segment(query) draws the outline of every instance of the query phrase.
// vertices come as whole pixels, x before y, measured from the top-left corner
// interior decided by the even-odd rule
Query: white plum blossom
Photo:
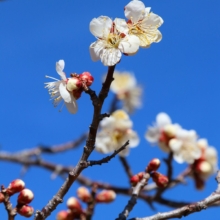
[[[185,162],[189,164],[195,163],[194,162],[194,161],[200,158],[201,154],[202,153],[200,148],[197,145],[197,135],[195,131],[193,130],[189,130],[181,129],[177,131],[174,138],[172,138],[169,142],[169,146],[173,154],[174,159],[179,163],[181,163]]]
[[[76,113],[78,109],[77,105],[76,100],[71,92],[67,90],[67,84],[70,90],[72,90],[75,89],[73,81],[75,79],[68,79],[63,71],[65,66],[65,64],[64,60],[58,60],[60,61],[56,62],[56,70],[59,75],[60,75],[61,79],[61,80],[49,76],[45,76],[54,80],[56,81],[45,83],[46,84],[45,88],[47,88],[52,100],[53,100],[54,107],[57,107],[59,103],[63,100],[67,108],[70,113],[74,114]],[[63,107],[62,105],[61,109]]]
[[[150,7],[145,8],[145,6],[143,2],[138,0],[133,0],[125,6],[125,16],[128,20],[129,34],[132,36],[137,36],[140,40],[140,46],[146,48],[150,46],[152,42],[160,42],[162,38],[162,34],[161,33],[158,29],[163,23],[163,19],[159,16],[150,11]]]
[[[121,110],[115,110],[117,111],[113,112],[110,118],[104,118],[100,124],[101,125],[101,129],[99,133],[97,135],[95,149],[100,152],[105,154],[113,152],[119,148],[123,145],[129,140],[129,146],[118,154],[121,156],[127,156],[129,152],[129,148],[131,148],[136,147],[139,143],[139,138],[136,132],[132,130],[132,128],[133,124],[128,115],[125,111]]]
[[[137,85],[137,83],[136,79],[134,75],[128,72],[123,72],[115,71],[114,74],[114,80],[111,85],[111,90],[116,94],[117,98],[123,102],[123,108],[129,113],[133,112],[135,108],[140,108],[141,106],[141,99],[142,89],[141,87]]]
[[[161,149],[166,152],[170,152],[170,150],[169,145],[168,145],[171,138],[175,137],[177,131],[181,129],[181,126],[177,124],[172,124],[171,118],[166,113],[162,112],[156,116],[156,121],[153,126],[148,127],[145,137],[149,143],[150,142],[152,144],[158,144]]]
[[[101,62],[106,66],[113,66],[120,61],[122,54],[123,53],[127,55],[133,55],[138,51],[140,42],[138,37],[132,35],[128,35],[129,30],[126,21],[123,19],[116,18],[113,22],[108,16],[102,16],[93,19],[90,23],[90,30],[93,35],[97,38],[97,41],[92,43],[90,46],[90,54],[93,61],[97,61],[101,59]]]

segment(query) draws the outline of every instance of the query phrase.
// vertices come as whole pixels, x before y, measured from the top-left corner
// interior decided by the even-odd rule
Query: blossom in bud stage
[[[56,79],[52,77],[47,76],[45,77],[53,79],[56,81],[45,83],[46,84],[45,88],[47,88],[53,102],[54,107],[57,107],[59,103],[63,100],[67,108],[70,113],[74,114],[76,113],[78,109],[75,97],[74,96],[71,92],[79,86],[78,81],[80,80],[69,78],[71,79],[67,79],[66,75],[63,71],[65,66],[65,64],[64,60],[59,60],[56,64],[56,70],[59,75],[60,75],[61,79],[61,80]],[[70,90],[66,89],[69,88]],[[70,81],[69,83],[67,82]]]
[[[134,35],[128,35],[128,30],[129,32],[128,26],[125,20],[117,18],[113,21],[108,17],[106,16],[102,16],[93,19],[90,23],[90,31],[98,40],[90,45],[90,54],[93,61],[97,61],[101,59],[101,62],[106,66],[113,66],[119,62],[123,53],[127,55],[132,55],[136,53],[139,48],[140,41],[138,37]]]
[[[101,131],[97,134],[96,143],[96,150],[102,153],[108,153],[112,152],[116,150],[126,143],[127,140],[129,140],[129,145],[123,150],[118,154],[121,156],[127,156],[129,152],[129,147],[136,147],[139,143],[139,138],[136,132],[132,130],[132,128],[133,124],[128,115],[125,111],[121,110],[116,110],[118,111],[113,112],[111,116],[111,117],[103,119],[100,124],[101,126]]]
[[[23,205],[21,206],[17,206],[17,213],[18,213],[22,216],[27,217],[31,217],[32,216],[34,212],[34,208],[28,205]]]
[[[169,181],[167,177],[164,175],[158,172],[153,172],[151,173],[151,177],[152,177],[154,182],[155,182],[158,187],[162,188],[166,187]]]
[[[91,199],[91,195],[88,189],[87,188],[82,186],[83,187],[79,187],[77,190],[77,195],[80,200],[86,203],[88,203]]]
[[[146,172],[150,172],[155,171],[160,167],[160,160],[157,158],[155,158],[151,160],[146,169]]]
[[[123,109],[130,113],[134,111],[134,109],[142,107],[141,106],[141,99],[142,89],[141,87],[137,85],[136,79],[134,75],[128,72],[123,72],[115,71],[114,74],[114,80],[111,85],[111,90],[116,94],[118,99],[122,101],[123,105]]]
[[[20,193],[18,197],[18,201],[17,199],[18,204],[28,204],[33,200],[34,196],[33,192],[31,190],[27,189],[23,189]]]
[[[69,210],[63,210],[59,212],[56,217],[56,220],[73,220],[74,218],[74,214]]]
[[[217,170],[217,166],[218,162],[217,153],[216,149],[213,147],[208,145],[208,143],[206,139],[200,139],[197,141],[197,145],[200,150],[201,148],[201,155],[199,159],[195,160],[193,164],[191,165],[192,169],[192,175],[195,181],[197,190],[198,189],[202,189],[204,187],[205,181],[210,175],[214,174]]]
[[[88,72],[83,72],[83,73],[79,75],[81,81],[87,85],[85,86],[91,86],[94,80],[93,76]]]
[[[97,194],[96,199],[97,202],[102,203],[109,203],[115,200],[116,197],[116,193],[112,190],[105,190],[101,191],[101,192]]]
[[[0,191],[0,203],[4,202],[5,197],[4,196]]]
[[[131,181],[132,186],[136,186],[139,181],[142,180],[144,174],[145,173],[141,172],[135,175],[130,178],[130,183]]]
[[[155,126],[150,126],[147,131],[145,136],[147,140],[148,141],[153,144],[158,144],[161,149],[166,152],[170,152],[169,143],[170,140],[175,137],[176,133],[179,129],[181,129],[180,125],[176,124],[172,124],[172,122],[169,116],[165,113],[161,112],[156,117],[156,121],[154,125]]]
[[[67,207],[74,213],[80,214],[82,211],[82,207],[81,207],[80,203],[77,198],[74,197],[70,197],[67,201]]]
[[[139,38],[140,42],[140,46],[144,48],[148,48],[153,42],[160,42],[162,38],[162,34],[161,33],[158,29],[163,23],[163,19],[159,16],[151,12],[150,11],[151,8],[145,8],[145,4],[141,1],[133,0],[125,6],[125,10],[124,10],[126,18],[128,19],[128,23],[129,33],[132,36],[136,36]]]
[[[14,194],[19,192],[24,189],[25,185],[24,181],[20,180],[22,179],[17,179],[13,181],[9,184],[9,185],[7,189],[7,192],[10,196]]]

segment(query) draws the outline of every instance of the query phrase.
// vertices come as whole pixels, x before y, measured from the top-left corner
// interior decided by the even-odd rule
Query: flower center
[[[109,33],[107,40],[109,48],[118,48],[118,46],[120,42],[121,37],[120,36],[113,33]]]

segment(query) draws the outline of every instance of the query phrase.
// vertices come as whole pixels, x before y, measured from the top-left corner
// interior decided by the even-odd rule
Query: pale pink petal
[[[62,80],[66,80],[66,76],[64,72],[63,72],[65,65],[65,64],[64,60],[58,60],[60,61],[56,62],[56,70],[57,72],[60,76]]]
[[[92,19],[92,21],[90,23],[90,30],[93,35],[99,38],[102,38],[108,36],[109,33],[112,26],[112,21],[109,17],[105,16],[100,16],[100,17]]]
[[[129,146],[130,148],[137,147],[140,142],[140,140],[137,133],[135,131],[131,130],[129,130],[129,137],[128,135],[129,141]]]
[[[183,143],[183,142],[174,138],[175,139],[171,139],[169,142],[169,146],[172,152],[179,152],[181,150]]]
[[[90,48],[90,54],[93,61],[97,61],[101,59],[100,58],[102,51],[104,47],[104,41],[100,40],[97,41],[91,44],[89,50]]]
[[[66,86],[66,84],[62,82],[63,83],[60,83],[59,87],[59,91],[61,96],[66,103],[71,103],[72,99],[71,98],[71,94],[67,91]]]
[[[128,27],[127,22],[123,19],[117,18],[115,20],[114,19],[115,29],[121,33],[127,34],[129,30]]]
[[[119,62],[121,58],[121,54],[122,55],[119,49],[114,48],[111,48],[107,49],[103,49],[100,54],[102,63],[106,66],[113,66]]]
[[[131,23],[137,23],[138,21],[143,19],[145,15],[145,6],[143,2],[135,0],[132,1],[125,6],[125,17],[130,20],[133,22]]]
[[[157,143],[159,139],[160,133],[159,129],[156,127],[149,127],[147,132],[145,136],[145,137],[147,140],[148,141],[151,143]]]
[[[134,35],[129,35],[131,36],[126,36],[126,37],[122,39],[118,47],[122,53],[124,53],[128,55],[130,55],[134,54],[138,51],[140,42],[139,38]]]

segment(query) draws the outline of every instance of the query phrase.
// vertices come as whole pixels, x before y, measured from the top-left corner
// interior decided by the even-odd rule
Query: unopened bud
[[[74,219],[73,214],[70,210],[63,210],[59,212],[56,217],[56,220],[73,220]]]
[[[5,197],[4,196],[0,191],[0,203],[4,202]]]
[[[91,199],[91,195],[88,189],[84,187],[79,187],[77,191],[77,195],[79,199],[86,203],[88,203]]]
[[[88,86],[91,86],[92,82],[93,84],[94,79],[92,75],[88,72],[82,72],[84,73],[80,74],[80,79],[84,82],[86,82],[84,83]]]
[[[34,196],[33,192],[31,190],[27,189],[23,189],[20,193],[18,197],[17,203],[20,204],[28,204],[33,200]]]
[[[83,91],[83,89],[81,88],[77,90],[73,90],[72,93],[74,97],[76,100],[80,98]]]
[[[34,211],[33,207],[32,207],[28,205],[24,205],[20,206],[17,206],[17,213],[18,213],[22,216],[27,217],[31,217],[33,215]]]
[[[17,179],[13,181],[9,184],[9,185],[7,189],[7,192],[10,196],[14,194],[19,192],[24,189],[25,185],[25,184],[21,179]]]
[[[136,186],[140,179],[138,175],[135,175],[130,178],[130,183],[133,185],[131,186]]]
[[[77,198],[73,197],[70,197],[67,201],[67,207],[74,213],[78,213],[78,214],[82,212],[82,208],[80,204],[80,203]]]
[[[81,88],[82,84],[80,79],[76,77],[73,77],[68,79],[66,87],[69,92],[71,92],[75,90],[79,90],[77,89]]]
[[[206,161],[200,161],[202,162],[198,163],[197,168],[199,172],[204,174],[208,174],[212,171],[212,167],[211,167],[210,163],[209,163]]]
[[[146,172],[150,172],[155,171],[160,167],[160,160],[157,158],[155,158],[151,160],[148,165],[146,169]]]
[[[101,191],[98,195],[97,193],[96,200],[97,202],[102,203],[109,203],[115,200],[116,196],[116,193],[112,190],[105,190]]]
[[[140,172],[137,174],[139,178],[139,181],[143,178],[144,174],[144,172]]]
[[[167,177],[164,175],[158,172],[154,172],[151,174],[151,178],[152,177],[154,182],[155,182],[158,187],[162,188],[166,187],[169,181]]]

